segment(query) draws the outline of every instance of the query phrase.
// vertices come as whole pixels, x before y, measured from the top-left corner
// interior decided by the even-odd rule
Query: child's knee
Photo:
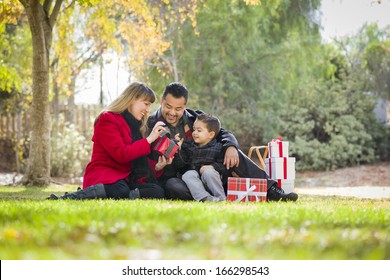
[[[185,182],[194,178],[199,178],[199,176],[198,172],[194,170],[190,170],[190,171],[185,172],[182,177],[182,180],[185,181]]]
[[[212,167],[205,169],[205,170],[202,175],[202,177],[206,177],[219,176],[219,173],[213,168]]]

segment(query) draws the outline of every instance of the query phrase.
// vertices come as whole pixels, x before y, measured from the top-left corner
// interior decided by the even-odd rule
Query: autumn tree
[[[148,72],[150,65],[155,65],[164,59],[163,55],[166,50],[172,46],[171,39],[167,34],[167,20],[172,21],[180,19],[179,23],[189,17],[193,17],[196,10],[196,3],[200,0],[172,1],[157,0],[139,1],[110,0],[96,3],[91,7],[75,7],[71,9],[65,8],[58,21],[54,45],[54,54],[57,59],[53,59],[54,64],[59,71],[55,71],[56,77],[52,76],[57,89],[61,89],[70,106],[75,94],[75,82],[81,71],[99,63],[104,59],[103,54],[114,55],[127,66],[129,77],[150,82]],[[76,16],[83,13],[82,18]]]
[[[59,14],[63,0],[57,0],[55,1],[45,0],[42,5],[39,0],[19,0],[25,9],[32,37],[33,54],[32,89],[33,94],[31,114],[32,120],[31,145],[28,166],[21,183],[28,185],[47,185],[50,181],[50,122],[49,99],[49,73],[50,55],[53,33],[53,28]]]
[[[50,180],[50,118],[49,95],[49,77],[50,55],[52,44],[54,26],[60,13],[63,0],[47,0],[43,1],[35,0],[20,0],[28,20],[32,39],[33,56],[32,61],[32,98],[31,117],[32,125],[29,158],[27,168],[21,182],[26,185],[34,185],[43,186],[49,184]],[[21,9],[15,1],[5,1],[2,6],[1,17],[2,20],[11,20],[20,15]],[[80,1],[80,3],[91,3],[91,1]]]
[[[47,185],[50,181],[50,152],[49,81],[50,67],[57,65],[59,71],[53,72],[63,76],[53,82],[55,92],[59,88],[58,81],[69,81],[68,88],[72,93],[75,79],[87,61],[92,61],[106,48],[111,48],[123,55],[127,56],[131,77],[146,77],[143,73],[148,61],[152,61],[170,45],[163,37],[164,30],[159,22],[158,10],[146,1],[119,1],[80,0],[76,1],[56,0],[20,0],[20,5],[16,1],[5,0],[0,11],[1,20],[18,18],[23,8],[27,17],[32,37],[33,54],[32,89],[32,103],[31,114],[32,124],[30,152],[27,169],[22,180],[23,185]],[[62,57],[60,53],[50,61],[54,35],[54,26],[58,23],[59,15],[64,14],[64,33],[58,33],[59,43],[67,46],[67,41],[70,37],[60,37],[72,28],[67,24],[72,21],[71,17],[66,18],[66,11],[70,11],[75,3],[81,4],[81,12],[86,16],[85,21],[89,23],[89,28],[77,32],[86,31],[84,37],[95,41],[96,53],[80,60],[69,67],[66,64],[68,57],[78,58],[80,54],[77,50]],[[177,12],[185,14],[187,10],[183,9]],[[169,1],[161,0],[161,2],[169,3]]]
[[[92,31],[89,30],[88,24],[89,18],[93,10],[98,3],[91,7],[76,5],[72,0],[62,11],[57,23],[53,46],[53,53],[51,61],[51,67],[53,94],[53,98],[52,102],[55,114],[55,119],[58,119],[59,108],[60,102],[67,102],[67,107],[66,122],[74,123],[74,113],[76,89],[76,83],[82,71],[89,69],[99,60],[109,44],[106,40],[107,27],[104,28],[103,24]],[[91,40],[88,33],[93,33],[98,38],[102,38],[99,40]],[[83,17],[77,16],[81,14],[85,15]]]
[[[163,35],[165,39],[169,44],[167,50],[155,57],[146,65],[151,69],[156,68],[158,75],[156,76],[161,76],[162,78],[169,77],[178,82],[182,77],[178,68],[179,56],[178,52],[182,46],[181,42],[182,30],[182,26],[186,21],[190,22],[193,31],[197,35],[197,24],[196,17],[199,11],[199,7],[203,5],[204,0],[194,0],[172,1],[151,0],[147,0],[149,4],[153,6],[158,11],[158,15],[164,32]],[[154,80],[159,77],[153,76]]]
[[[30,31],[24,22],[20,22],[18,26],[11,24],[7,24],[4,22],[0,24],[0,110],[15,113],[19,113],[28,104],[31,97],[31,92],[28,87],[31,83],[31,56],[32,52]]]
[[[28,31],[24,22],[17,22],[16,17],[19,17],[22,12],[21,6],[7,0],[0,4],[0,106],[1,110],[15,112],[25,97],[22,93],[22,88],[25,82],[29,80],[29,71],[27,70],[30,62],[29,56],[31,53],[31,48],[28,47],[30,38],[28,35]],[[16,107],[12,105],[17,104]]]

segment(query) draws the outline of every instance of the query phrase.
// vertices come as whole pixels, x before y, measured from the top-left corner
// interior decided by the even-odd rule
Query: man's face
[[[162,115],[166,122],[172,126],[176,126],[183,115],[186,108],[186,101],[184,97],[176,98],[170,94],[168,93],[165,98],[161,102],[161,107]]]

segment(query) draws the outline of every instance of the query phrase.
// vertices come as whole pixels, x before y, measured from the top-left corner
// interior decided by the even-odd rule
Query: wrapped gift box
[[[268,157],[270,158],[287,157],[288,159],[289,155],[289,150],[288,152],[289,146],[289,142],[286,141],[274,140],[268,143],[268,152],[269,150]]]
[[[172,140],[166,136],[163,136],[158,138],[153,146],[153,150],[157,151],[159,154],[163,155],[168,159],[173,157],[179,148],[179,146]]]
[[[244,178],[230,177],[229,176],[228,181],[227,200],[237,202],[265,202],[267,193],[267,179]]]
[[[283,189],[283,191],[287,194],[293,192],[294,192],[294,180],[278,179],[277,182],[278,186]]]
[[[267,158],[266,161],[266,171],[270,178],[275,180],[280,179],[289,179],[287,180],[295,179],[295,158],[293,157],[285,157],[281,158]]]

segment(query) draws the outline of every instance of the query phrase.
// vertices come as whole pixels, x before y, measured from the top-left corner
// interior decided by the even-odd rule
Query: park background
[[[315,259],[390,260],[389,198],[380,195],[374,199],[356,196],[358,190],[349,188],[354,197],[335,196],[335,187],[371,185],[366,193],[389,189],[389,105],[390,53],[388,24],[374,17],[357,25],[352,23],[373,14],[388,19],[390,1],[242,0],[186,0],[180,1],[158,0],[116,1],[84,0],[1,0],[0,5],[0,95],[1,117],[0,172],[12,172],[11,187],[0,181],[0,260],[81,259],[230,259]],[[298,171],[295,183],[315,189],[329,185],[334,188],[330,196],[306,194],[299,189],[299,200],[294,203],[207,203],[161,200],[132,200],[50,201],[44,199],[51,193],[60,194],[76,190],[75,178],[80,178],[90,157],[92,124],[97,113],[134,80],[146,81],[160,96],[167,83],[177,80],[186,84],[190,91],[189,107],[201,109],[220,116],[224,127],[235,133],[244,152],[252,145],[264,144],[280,135],[290,143],[290,155],[296,157]],[[339,22],[333,27],[340,33],[326,32],[324,21],[333,19],[324,7],[331,5]],[[384,275],[387,263],[381,262],[377,273]],[[53,178],[63,177],[63,184],[53,184]],[[1,173],[0,180],[9,174]],[[353,29],[343,29],[352,24]],[[88,87],[94,94],[89,96]]]
[[[294,0],[260,1],[239,0],[231,1],[204,0],[168,1],[159,0],[137,1],[55,1],[61,3],[52,32],[46,70],[49,78],[45,88],[33,85],[33,40],[29,27],[29,16],[21,3],[28,5],[34,1],[6,1],[1,2],[0,47],[0,105],[1,111],[0,134],[0,172],[15,172],[25,175],[24,184],[46,185],[52,177],[81,177],[90,157],[93,120],[102,108],[115,98],[132,80],[139,80],[148,83],[160,97],[165,85],[173,81],[183,82],[190,91],[189,108],[199,108],[220,118],[224,127],[235,134],[244,152],[254,145],[262,145],[279,136],[290,143],[290,155],[296,157],[296,170],[333,170],[345,167],[388,161],[390,157],[389,107],[390,91],[390,31],[386,16],[390,6],[389,1],[345,1]],[[54,5],[45,9],[49,17],[56,9]]]

